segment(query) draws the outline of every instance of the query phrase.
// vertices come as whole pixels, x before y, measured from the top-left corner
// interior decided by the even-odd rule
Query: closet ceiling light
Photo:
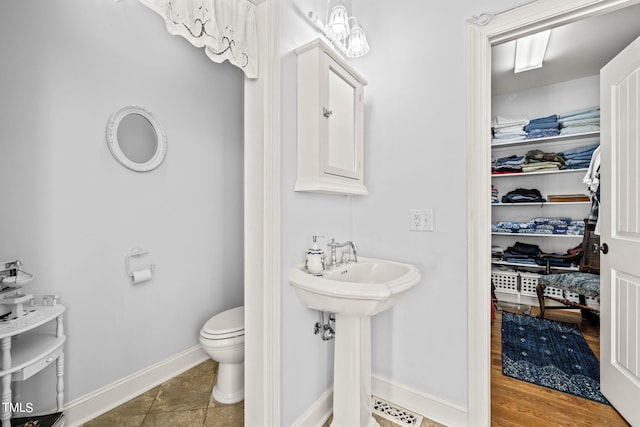
[[[516,48],[514,73],[522,72],[543,67],[542,66],[549,39],[551,30],[547,30],[542,32],[521,38],[516,40]]]
[[[350,58],[354,58],[362,56],[368,53],[370,49],[365,33],[362,27],[354,16],[349,16],[346,7],[339,3],[337,5],[335,0],[328,0],[326,14],[326,19],[324,24],[313,11],[308,12],[308,17],[327,38],[345,55]]]

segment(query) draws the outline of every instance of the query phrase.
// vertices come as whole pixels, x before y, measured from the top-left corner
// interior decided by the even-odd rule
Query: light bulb
[[[331,38],[335,40],[343,40],[350,34],[349,19],[345,6],[341,5],[333,7],[329,16],[326,24],[328,35]]]

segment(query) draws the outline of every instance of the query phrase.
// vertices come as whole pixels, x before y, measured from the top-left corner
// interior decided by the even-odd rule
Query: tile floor
[[[211,396],[211,392],[217,370],[217,365],[214,361],[208,360],[110,411],[82,425],[82,427],[191,427],[199,426],[206,427],[239,427],[244,426],[243,418],[244,402],[232,405],[227,405],[216,402]]]
[[[217,369],[216,362],[208,360],[110,411],[82,425],[82,427],[244,427],[244,402],[232,405],[227,405],[216,402],[211,396],[211,392],[214,382]],[[402,427],[383,418],[375,416],[381,427]],[[419,427],[444,427],[443,425],[424,419]],[[330,420],[325,423],[326,427],[330,426]]]

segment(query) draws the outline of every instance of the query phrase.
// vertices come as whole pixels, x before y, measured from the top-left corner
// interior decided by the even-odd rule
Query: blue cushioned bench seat
[[[560,289],[580,295],[584,295],[586,297],[599,298],[600,290],[600,276],[597,274],[582,272],[571,272],[573,273],[554,274],[550,274],[539,277],[538,283],[543,285]]]

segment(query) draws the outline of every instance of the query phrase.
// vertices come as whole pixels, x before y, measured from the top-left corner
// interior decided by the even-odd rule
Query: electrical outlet
[[[434,231],[433,216],[433,209],[410,209],[410,218],[409,231]]]
[[[410,210],[410,222],[409,229],[412,231],[416,231],[420,229],[422,225],[422,216],[419,210]]]

